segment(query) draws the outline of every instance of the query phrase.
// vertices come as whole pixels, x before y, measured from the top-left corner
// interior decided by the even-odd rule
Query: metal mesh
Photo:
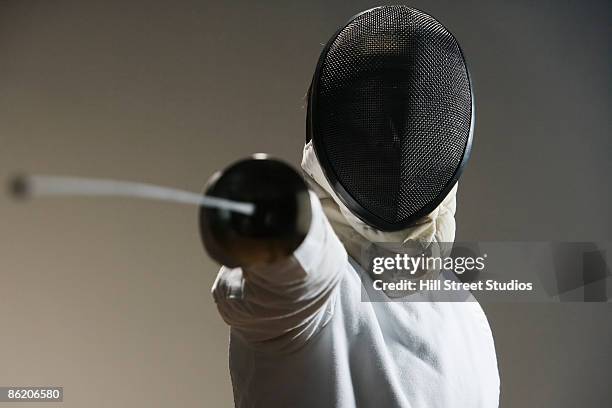
[[[391,224],[401,223],[436,201],[449,185],[465,154],[471,123],[471,90],[465,62],[455,38],[435,19],[424,13],[405,6],[389,6],[371,10],[358,16],[339,32],[320,62],[318,83],[313,96],[316,100],[313,116],[315,146],[326,170],[362,208]]]

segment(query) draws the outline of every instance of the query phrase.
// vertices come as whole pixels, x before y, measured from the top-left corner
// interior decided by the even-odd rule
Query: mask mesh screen
[[[464,59],[455,38],[436,20],[425,13],[403,6],[391,6],[374,9],[358,16],[339,32],[321,63],[315,95],[316,101],[313,117],[315,145],[324,152],[327,169],[360,206],[389,223],[402,222],[436,200],[450,183],[464,156],[471,125],[471,98],[470,85]]]

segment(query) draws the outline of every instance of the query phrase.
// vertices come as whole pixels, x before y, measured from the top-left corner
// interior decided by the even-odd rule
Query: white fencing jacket
[[[394,408],[493,408],[498,406],[499,378],[493,339],[487,319],[476,301],[460,302],[362,302],[362,284],[367,284],[371,278],[358,263],[360,246],[368,242],[400,242],[411,240],[429,245],[454,240],[455,188],[435,211],[404,231],[388,233],[375,230],[364,224],[339,202],[323,175],[311,145],[305,146],[302,166],[311,186],[312,222],[305,240],[290,259],[263,268],[243,269],[221,268],[212,291],[221,316],[231,326],[229,361],[236,407],[297,408]]]

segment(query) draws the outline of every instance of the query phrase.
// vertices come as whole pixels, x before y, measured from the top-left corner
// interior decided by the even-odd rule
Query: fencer
[[[364,299],[363,287],[374,279],[363,262],[362,249],[373,243],[415,243],[426,251],[454,241],[457,182],[470,154],[474,125],[474,102],[469,74],[458,42],[443,25],[426,13],[404,6],[384,6],[361,12],[338,30],[323,50],[308,94],[307,141],[302,154],[302,178],[288,166],[261,156],[241,162],[212,178],[206,193],[210,195],[255,204],[255,215],[249,216],[211,208],[201,208],[200,226],[204,243],[210,254],[222,264],[211,291],[221,316],[230,327],[229,364],[236,407],[494,408],[499,404],[499,377],[493,337],[486,317],[478,302],[414,301],[390,298],[388,302]]]

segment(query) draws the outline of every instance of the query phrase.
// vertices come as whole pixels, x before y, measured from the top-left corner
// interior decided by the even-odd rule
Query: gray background
[[[362,1],[342,2],[80,2],[48,1],[0,1],[0,179],[18,170],[146,181],[198,191],[213,171],[253,152],[267,152],[298,164],[304,137],[304,96],[321,47],[340,24],[359,11],[377,4]],[[227,359],[227,332],[208,293],[217,268],[200,248],[195,208],[134,200],[49,199],[18,205],[0,196],[0,385],[64,385],[66,407],[220,407],[232,405]],[[459,187],[458,240],[507,240],[610,241],[612,228],[610,89],[610,8],[607,2],[518,1],[505,3],[482,0],[465,2],[415,1],[410,4],[435,15],[455,33],[464,48],[475,83],[477,122],[473,157]],[[502,381],[502,407],[605,407],[611,404],[610,378],[612,335],[611,304],[495,305],[485,305],[495,335]]]

